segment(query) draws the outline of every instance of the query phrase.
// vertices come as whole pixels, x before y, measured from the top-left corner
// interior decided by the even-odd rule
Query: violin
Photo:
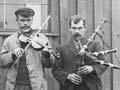
[[[34,35],[34,37],[32,34],[30,38],[23,35],[21,35],[19,36],[19,40],[23,42],[28,42],[28,43],[24,50],[25,52],[27,50],[29,46],[31,46],[35,49],[41,49],[42,50],[46,48],[49,50],[49,54],[50,53],[56,58],[60,58],[60,54],[58,53],[57,53],[50,48],[48,46],[48,40],[47,40],[44,38],[40,38],[40,34],[39,36],[41,30],[46,24],[50,18],[52,16],[49,15],[43,23],[40,28]],[[18,63],[19,59],[17,59],[15,63],[13,65],[13,66],[17,64],[16,63]],[[50,51],[50,49],[51,49],[51,50]]]
[[[39,32],[39,34],[35,36],[31,35],[31,37],[27,37],[27,36],[21,34],[18,39],[19,39],[19,41],[30,44],[30,46],[31,46],[36,50],[43,50],[43,51],[47,49],[51,55],[52,54],[55,58],[60,58],[60,54],[57,52],[53,50],[52,49],[50,45],[49,47],[49,42],[47,38],[42,35],[44,34],[40,34]],[[26,45],[25,52],[27,47]]]
[[[31,38],[33,37],[28,37],[24,35],[20,35],[18,39],[19,39],[19,41],[26,43],[30,43],[31,41],[31,45],[34,49],[38,50],[42,50],[48,43],[47,40],[46,40],[43,38],[41,38],[38,36]],[[25,51],[26,51],[26,50],[25,49]]]

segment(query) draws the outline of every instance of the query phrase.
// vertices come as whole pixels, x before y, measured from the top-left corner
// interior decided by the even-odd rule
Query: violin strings
[[[56,52],[52,50],[51,53],[52,54],[56,57],[58,57],[57,53]]]

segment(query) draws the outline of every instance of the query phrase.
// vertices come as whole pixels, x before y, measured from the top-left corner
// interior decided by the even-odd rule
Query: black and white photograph
[[[120,28],[120,0],[0,0],[0,90],[120,90]]]

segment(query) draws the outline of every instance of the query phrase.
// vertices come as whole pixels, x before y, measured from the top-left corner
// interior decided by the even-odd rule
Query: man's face
[[[76,24],[75,24],[72,20],[71,25],[70,31],[74,39],[75,38],[80,38],[84,36],[86,29],[82,20]]]
[[[33,21],[33,16],[26,18],[19,15],[16,21],[17,21],[17,24],[20,29],[22,33],[26,33],[30,31],[31,30],[31,26]]]

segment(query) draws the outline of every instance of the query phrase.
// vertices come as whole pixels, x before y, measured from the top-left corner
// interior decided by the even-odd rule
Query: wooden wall
[[[119,65],[120,65],[120,41],[119,43],[120,39],[120,0],[112,0],[112,37],[111,35],[112,39],[112,44],[114,48],[115,46],[118,50],[119,51],[115,54],[117,55],[113,55],[113,63]],[[112,85],[113,83],[113,89],[116,90],[120,90],[120,70],[113,70],[113,80]],[[118,60],[117,58],[118,56]]]

